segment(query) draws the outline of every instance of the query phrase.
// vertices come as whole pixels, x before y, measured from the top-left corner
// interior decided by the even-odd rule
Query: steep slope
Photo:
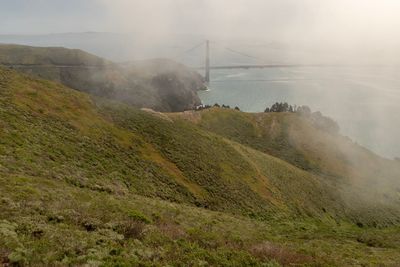
[[[175,123],[119,104],[101,100],[95,105],[88,95],[84,95],[54,83],[22,76],[10,71],[2,70],[2,110],[1,117],[2,125],[1,138],[2,170],[13,175],[22,174],[64,180],[78,186],[113,192],[128,191],[144,195],[197,205],[216,210],[222,210],[237,214],[246,214],[258,217],[307,214],[318,215],[322,213],[322,205],[328,208],[332,214],[339,216],[340,212],[336,210],[335,199],[317,178],[279,160],[257,152],[245,153],[245,149],[236,144],[231,143],[216,135],[208,133],[189,123]],[[268,176],[285,178],[285,186],[293,182],[303,182],[305,186],[297,188],[298,192],[288,201],[283,201],[285,187],[275,189]],[[275,166],[275,172],[264,173],[259,166],[253,165],[253,153],[262,158],[263,163]],[[307,192],[315,192],[311,196]],[[305,202],[309,205],[299,205]]]
[[[175,118],[182,118],[193,122],[202,128],[253,148],[259,151],[273,155],[320,177],[337,188],[349,209],[353,210],[357,217],[364,217],[368,222],[368,217],[379,217],[386,218],[398,213],[398,208],[400,204],[400,165],[395,161],[382,158],[355,143],[348,138],[340,135],[336,130],[332,131],[332,127],[326,127],[325,120],[320,114],[309,115],[290,113],[261,113],[255,114],[243,113],[227,109],[209,109],[200,112],[177,114],[171,116]],[[393,220],[398,221],[398,217],[394,215]]]
[[[398,227],[372,229],[367,226],[373,223],[382,226],[396,223],[396,215],[368,214],[374,211],[369,205],[360,216],[343,200],[337,185],[320,176],[307,172],[279,159],[207,131],[186,120],[173,120],[164,114],[144,112],[123,104],[102,99],[96,99],[56,83],[20,74],[0,67],[0,236],[0,262],[24,265],[103,265],[127,265],[194,265],[235,266],[268,264],[272,266],[296,264],[335,265],[396,263],[400,257],[398,249]],[[357,227],[354,222],[365,224],[365,228]]]
[[[376,225],[394,224],[399,221],[398,202],[398,184],[394,183],[397,176],[375,180],[370,176],[357,176],[350,172],[343,172],[343,176],[326,176],[322,167],[331,165],[323,162],[309,172],[289,164],[290,160],[282,156],[286,162],[228,140],[204,130],[185,120],[173,121],[117,103],[97,98],[96,103],[88,96],[51,82],[23,76],[8,70],[2,70],[2,147],[3,169],[11,174],[18,173],[65,180],[74,185],[112,192],[127,191],[151,197],[155,197],[258,218],[307,216],[320,217],[328,214],[337,219],[348,219],[361,224]],[[205,119],[212,113],[214,118],[238,118],[240,123],[236,124],[231,121],[227,124],[222,121],[217,125],[242,125],[247,132],[251,127],[243,119],[254,115],[230,111],[212,110],[203,114]],[[292,126],[313,128],[300,118],[291,116]],[[293,157],[292,149],[300,160],[302,156],[316,157],[313,153],[303,154],[288,146],[289,155]],[[324,136],[325,145],[340,147],[333,137]],[[370,168],[378,169],[379,159],[370,160]],[[381,170],[388,174],[395,173],[399,169]],[[367,182],[375,182],[375,188],[367,187]],[[346,170],[352,166],[342,164],[341,169]],[[255,142],[250,136],[246,136],[247,142]],[[307,129],[299,129],[308,137]],[[368,194],[373,194],[374,199],[367,198]],[[278,114],[278,117],[284,118],[286,114]],[[307,144],[314,145],[314,141],[310,140]],[[274,127],[285,125],[281,122]],[[333,151],[325,151],[337,156]]]
[[[67,86],[77,90],[120,101],[136,107],[146,107],[161,111],[181,111],[192,108],[201,103],[195,92],[203,88],[203,78],[197,73],[180,64],[167,60],[155,60],[119,65],[80,50],[74,50],[54,47],[46,48],[12,45],[0,45],[0,64],[12,67],[27,73],[31,73],[43,78],[60,82]]]

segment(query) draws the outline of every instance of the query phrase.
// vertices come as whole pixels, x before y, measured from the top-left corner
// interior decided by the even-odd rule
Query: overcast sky
[[[362,39],[373,41],[382,40],[386,42],[398,42],[400,30],[400,0],[395,0],[0,0],[0,33],[6,34],[21,33],[27,34],[93,31],[122,32],[132,32],[145,31],[155,33],[186,33],[210,35],[256,37],[275,39],[292,39],[319,41],[327,41],[342,39],[351,42]]]
[[[289,50],[298,53],[289,60],[300,61],[299,56],[310,61],[348,62],[366,62],[398,64],[400,57],[400,0],[0,0],[0,34],[39,34],[94,31],[98,32],[131,33],[130,37],[136,44],[143,43],[142,47],[153,47],[162,45],[170,36],[173,41],[177,33],[195,35],[197,39],[225,40],[229,43],[241,43],[233,40],[240,40],[251,44],[276,42],[285,46],[285,57],[289,57]]]

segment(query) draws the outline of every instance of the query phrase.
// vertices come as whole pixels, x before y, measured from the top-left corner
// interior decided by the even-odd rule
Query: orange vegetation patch
[[[249,252],[256,257],[265,260],[275,260],[280,264],[284,266],[296,266],[308,264],[316,261],[312,257],[294,252],[288,249],[281,246],[276,245],[269,242],[265,242],[258,244],[254,245],[249,248]]]
[[[195,183],[191,181],[186,177],[184,175],[180,169],[173,163],[164,158],[151,144],[146,143],[142,149],[143,156],[147,159],[154,162],[164,169],[170,175],[174,178],[177,183],[183,186],[197,198],[200,199],[204,199],[204,197],[207,193],[204,189]]]

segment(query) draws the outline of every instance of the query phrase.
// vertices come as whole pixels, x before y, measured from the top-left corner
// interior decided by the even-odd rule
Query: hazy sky
[[[274,41],[290,45],[291,49],[309,51],[318,57],[318,53],[332,61],[348,61],[398,62],[400,41],[400,0],[67,0],[0,0],[0,34],[38,34],[93,31],[102,32],[131,33],[137,44],[140,38],[138,32],[148,35],[140,39],[148,46],[161,43],[167,39],[164,35],[190,34],[213,40],[230,40],[234,39],[245,40],[255,44],[254,40],[270,42]],[[319,58],[315,61],[323,61]]]
[[[145,31],[155,33],[190,33],[207,35],[257,37],[272,39],[292,39],[316,42],[329,42],[341,40],[345,40],[346,44],[363,40],[374,42],[398,43],[400,32],[399,0],[0,0],[0,33],[49,33],[90,31],[131,32]]]

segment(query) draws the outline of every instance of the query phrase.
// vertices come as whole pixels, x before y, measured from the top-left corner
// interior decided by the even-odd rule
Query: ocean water
[[[203,103],[211,105],[215,103],[237,106],[243,111],[252,112],[262,112],[267,107],[276,102],[287,102],[294,105],[309,105],[313,111],[319,111],[337,121],[341,129],[341,133],[382,156],[390,158],[400,157],[400,67],[364,66],[336,66],[334,67],[295,67],[283,68],[249,69],[211,70],[211,82],[208,91],[203,91],[199,93]]]

